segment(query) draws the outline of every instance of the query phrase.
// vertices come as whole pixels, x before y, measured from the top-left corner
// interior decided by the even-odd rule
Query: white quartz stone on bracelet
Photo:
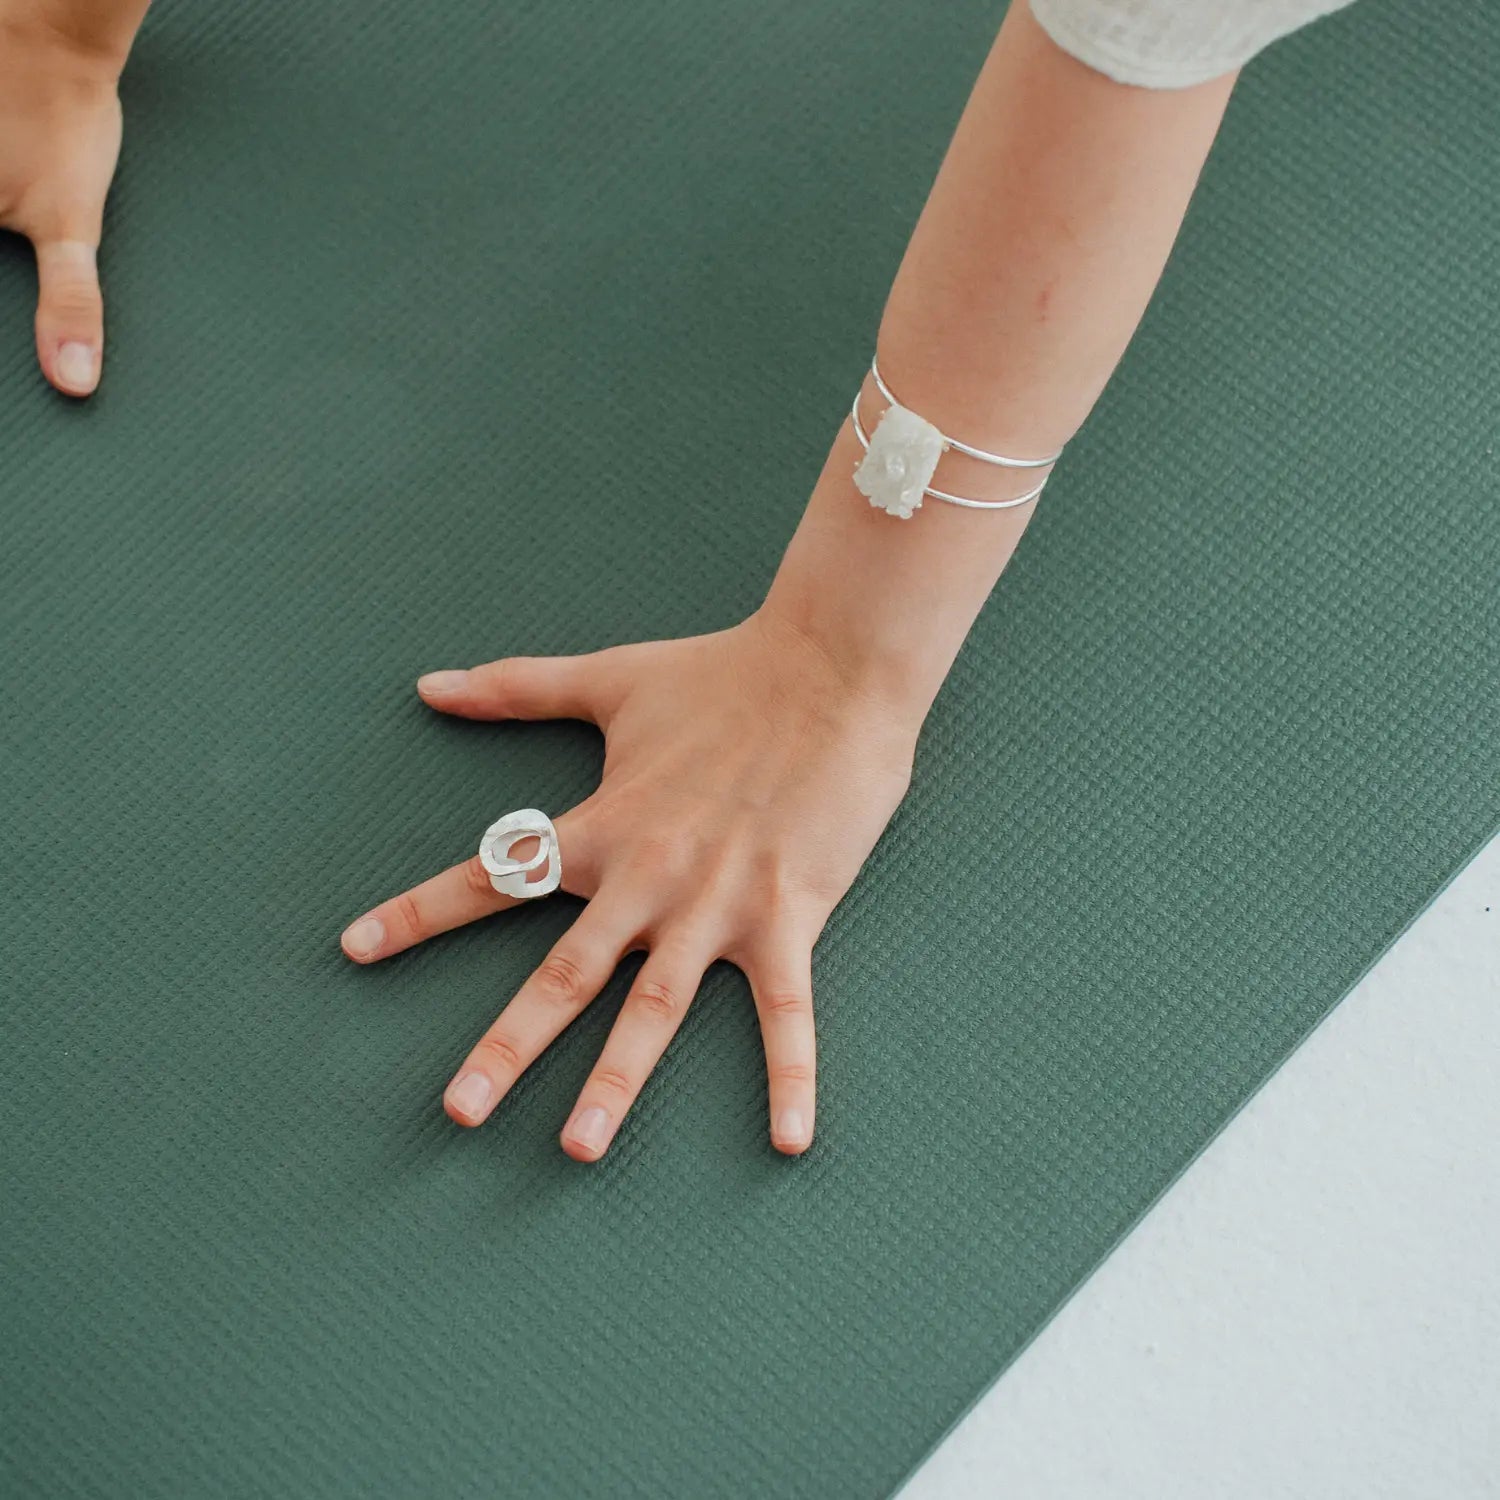
[[[860,391],[856,391],[850,414],[853,433],[866,453],[853,475],[855,486],[873,505],[900,519],[910,519],[928,496],[967,509],[998,511],[1013,509],[1035,502],[1047,482],[1045,476],[1025,493],[1002,500],[984,500],[957,495],[930,484],[943,453],[952,449],[980,462],[1012,470],[1049,470],[1061,455],[1062,449],[1041,458],[1018,458],[994,453],[944,435],[936,426],[902,405],[880,373],[877,359],[871,357],[870,376],[888,406],[873,435],[867,434],[860,416]]]
[[[947,444],[940,430],[918,414],[898,404],[890,404],[875,427],[863,459],[853,475],[856,488],[869,499],[871,505],[908,520],[920,506]]]

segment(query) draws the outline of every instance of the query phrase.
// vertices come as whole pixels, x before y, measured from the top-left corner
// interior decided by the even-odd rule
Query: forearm
[[[1062,52],[1015,0],[971,96],[893,286],[877,339],[882,372],[902,401],[952,437],[1020,458],[1052,453],[1080,427],[1122,354],[1156,286],[1231,91],[1233,74],[1185,90],[1153,91],[1116,83]],[[861,451],[846,420],[767,601],[767,611],[815,637],[854,672],[875,675],[921,717],[1035,508],[974,512],[931,500],[908,521],[869,506],[850,481]],[[941,486],[982,499],[1005,499],[1036,480],[949,453],[938,471]],[[867,381],[864,410],[877,414],[882,403]]]

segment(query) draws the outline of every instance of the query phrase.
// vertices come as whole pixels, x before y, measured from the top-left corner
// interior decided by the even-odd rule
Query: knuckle
[[[479,857],[476,853],[467,859],[461,867],[465,887],[471,895],[488,903],[493,902],[497,894]]]
[[[62,322],[91,322],[97,320],[102,311],[102,297],[97,284],[81,279],[69,279],[49,288],[45,301],[47,314]]]
[[[703,900],[710,903],[722,903],[744,888],[750,869],[750,860],[746,856],[751,847],[746,840],[729,838],[699,852],[696,858],[695,879],[700,887]]]
[[[589,1082],[594,1090],[618,1099],[632,1099],[636,1091],[635,1083],[620,1069],[609,1067],[601,1067],[594,1072]]]
[[[514,683],[514,662],[508,658],[502,658],[481,665],[471,670],[471,680],[476,678],[486,697],[503,706]]]
[[[767,1070],[771,1082],[777,1084],[800,1084],[813,1082],[815,1071],[812,1065],[796,1063],[777,1064]]]
[[[494,1068],[507,1075],[519,1075],[524,1066],[518,1045],[504,1034],[493,1033],[483,1036],[475,1049],[475,1055]]]
[[[571,1007],[580,1004],[584,994],[585,980],[582,968],[574,959],[563,953],[554,953],[545,960],[535,974],[536,988],[543,997],[562,1005]]]
[[[636,870],[648,876],[659,877],[674,874],[682,862],[683,841],[676,835],[668,832],[654,832],[641,835],[634,842],[631,853],[631,863]]]
[[[658,970],[684,975],[690,970],[701,973],[707,966],[705,955],[712,943],[714,913],[690,911],[679,913],[670,926],[653,932],[649,948],[657,962]]]
[[[685,1003],[679,991],[661,981],[652,979],[638,981],[631,993],[630,1000],[632,1008],[658,1021],[676,1021],[685,1009]]]
[[[810,995],[800,989],[787,989],[773,988],[763,992],[760,997],[760,1009],[768,1016],[780,1019],[799,1019],[812,1013],[812,1001]]]
[[[814,912],[835,904],[841,895],[837,880],[822,872],[774,866],[765,873],[761,886],[762,909],[770,923],[798,928],[805,925]]]
[[[404,892],[393,899],[392,905],[397,927],[401,929],[403,937],[410,942],[418,941],[423,935],[421,914],[415,899],[410,892]]]

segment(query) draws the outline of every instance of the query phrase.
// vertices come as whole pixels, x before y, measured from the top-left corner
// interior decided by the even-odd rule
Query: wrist
[[[841,427],[803,518],[779,568],[760,613],[808,641],[858,690],[883,698],[897,714],[919,726],[1025,526],[1031,507],[1001,512],[978,512],[931,501],[909,519],[899,519],[873,507],[853,486],[852,475],[862,453],[847,422]]]
[[[766,599],[745,624],[774,643],[781,659],[796,663],[800,675],[821,679],[823,695],[868,712],[914,743],[943,674],[933,673],[933,691],[927,691],[920,673],[903,669],[886,654],[878,653],[817,612],[804,609],[790,591],[773,587]]]
[[[784,565],[753,619],[821,662],[844,695],[875,703],[894,722],[903,725],[915,738],[951,664],[953,656],[932,650],[924,641],[887,639],[880,628],[869,629],[868,612],[833,597],[820,577],[801,577],[799,569]]]

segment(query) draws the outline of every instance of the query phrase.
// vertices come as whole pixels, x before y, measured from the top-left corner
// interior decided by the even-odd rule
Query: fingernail
[[[570,1141],[588,1151],[602,1150],[607,1141],[609,1122],[607,1113],[602,1107],[594,1106],[583,1110],[574,1117],[566,1133]]]
[[[90,392],[96,384],[96,352],[89,344],[76,342],[64,342],[60,347],[56,363],[56,371],[59,381],[70,389]]]
[[[373,917],[364,917],[350,926],[343,936],[343,945],[347,953],[353,957],[361,959],[371,957],[379,950],[385,939],[385,930],[381,921]]]
[[[462,1074],[450,1087],[447,1096],[447,1103],[455,1113],[468,1117],[482,1116],[489,1107],[493,1091],[491,1082],[487,1076],[477,1070]]]
[[[779,1145],[804,1145],[807,1141],[806,1125],[802,1110],[795,1108],[788,1108],[781,1111],[776,1118],[773,1134],[773,1141]]]
[[[450,694],[463,690],[467,685],[469,673],[463,670],[444,670],[426,674],[419,678],[417,685],[419,692],[426,694]]]

